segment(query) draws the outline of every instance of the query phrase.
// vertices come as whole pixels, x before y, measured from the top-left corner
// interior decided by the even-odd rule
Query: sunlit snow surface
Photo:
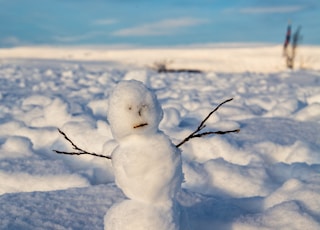
[[[192,229],[320,229],[320,72],[312,70],[278,71],[270,73],[247,72],[227,73],[209,71],[200,74],[178,73],[157,73],[147,68],[113,62],[18,59],[0,59],[0,229],[103,229],[103,217],[111,206],[125,198],[121,191],[115,186],[111,164],[107,159],[88,156],[69,156],[54,154],[53,149],[72,151],[71,147],[56,130],[60,128],[79,146],[92,152],[108,155],[107,148],[104,144],[113,138],[106,118],[108,99],[112,89],[120,80],[133,78],[144,81],[146,85],[154,90],[164,111],[164,118],[159,126],[176,144],[189,134],[213,108],[226,99],[235,98],[218,110],[207,122],[207,130],[223,130],[241,128],[241,133],[194,139],[182,146],[185,181],[179,199],[183,213]]]

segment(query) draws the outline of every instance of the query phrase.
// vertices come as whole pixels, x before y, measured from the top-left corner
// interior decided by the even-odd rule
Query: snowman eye
[[[129,105],[128,110],[132,110],[132,107],[130,106]]]

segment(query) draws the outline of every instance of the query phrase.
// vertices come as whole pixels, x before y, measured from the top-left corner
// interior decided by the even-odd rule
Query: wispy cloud
[[[284,6],[266,7],[255,7],[243,8],[239,10],[240,13],[249,14],[265,14],[284,13],[290,13],[300,11],[304,9],[305,8],[304,6],[296,5],[293,5],[289,6]]]
[[[64,35],[55,36],[52,38],[56,41],[66,43],[79,42],[92,39],[98,37],[103,36],[107,36],[108,34],[107,32],[103,31],[99,31],[99,29],[96,30],[98,31],[91,31],[83,34],[75,35],[68,35],[62,36]],[[117,20],[113,19],[98,19],[91,22],[91,25],[98,26],[110,25],[118,23],[117,22]]]
[[[203,19],[189,18],[178,18],[176,19],[170,19],[162,20],[157,22],[140,25],[135,27],[122,29],[117,31],[112,34],[115,36],[155,36],[171,34],[177,32],[177,30],[188,27],[195,26],[201,24],[208,22],[207,21]]]
[[[95,25],[109,25],[116,24],[118,21],[115,19],[100,19],[93,21],[92,24]]]
[[[81,35],[67,36],[56,36],[53,38],[55,41],[67,43],[76,42],[87,40],[94,38],[98,36],[102,36],[107,34],[105,32],[95,31],[93,32],[89,32]]]
[[[1,39],[0,40],[0,47],[1,45],[6,46],[13,46],[26,44],[17,37],[13,36],[8,36],[6,37],[5,37]]]

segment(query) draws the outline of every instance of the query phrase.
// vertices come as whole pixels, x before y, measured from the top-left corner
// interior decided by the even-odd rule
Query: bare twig
[[[83,154],[99,157],[110,159],[111,159],[111,156],[107,156],[99,154],[94,153],[92,152],[88,152],[80,148],[75,144],[71,140],[62,130],[58,129],[59,133],[72,145],[74,150],[77,150],[74,152],[68,152],[56,150],[52,150],[58,154],[75,155],[85,155]]]
[[[236,133],[240,132],[240,129],[234,129],[236,130],[220,131],[215,131],[205,132],[198,134],[193,135],[192,138],[200,137],[208,135],[216,134],[218,135],[222,135],[230,133]]]
[[[199,133],[200,131],[206,127],[205,122],[209,119],[211,115],[217,111],[222,105],[233,100],[233,98],[229,99],[228,99],[219,104],[216,108],[209,113],[206,118],[202,121],[194,132],[193,132],[178,144],[175,146],[178,148],[185,143],[191,139],[208,135],[216,134],[221,135],[229,133],[236,133],[240,132],[240,129],[231,130],[227,131],[214,131]]]

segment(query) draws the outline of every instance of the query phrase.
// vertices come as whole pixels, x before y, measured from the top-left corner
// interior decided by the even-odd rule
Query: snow
[[[109,156],[118,143],[114,141],[110,124],[107,118],[109,98],[119,81],[135,79],[142,81],[155,93],[163,111],[163,118],[159,127],[175,145],[193,131],[207,114],[221,102],[229,98],[235,98],[220,108],[207,122],[206,130],[222,130],[240,128],[240,133],[194,139],[181,146],[184,178],[183,189],[177,196],[177,206],[181,213],[181,229],[202,229],[320,229],[320,127],[319,118],[320,88],[319,47],[301,47],[296,70],[285,69],[280,46],[204,47],[137,49],[107,49],[35,47],[25,47],[0,50],[0,221],[1,229],[104,229],[104,215],[126,200],[124,209],[130,212],[127,198],[116,185],[111,160],[89,156],[69,156],[54,154],[53,149],[72,151],[71,147],[56,129],[61,128],[81,148]],[[149,68],[154,61],[172,60],[170,68],[200,68],[203,73],[157,73]],[[148,206],[140,212],[156,213],[161,211]],[[164,216],[157,221],[171,221]],[[147,224],[148,218],[136,224]],[[84,51],[91,53],[85,57]]]
[[[59,60],[78,61],[86,61],[90,62],[95,61],[108,61],[116,63],[120,62],[130,66],[151,67],[158,63],[167,63],[171,68],[196,69],[211,71],[228,73],[233,72],[242,73],[246,71],[264,73],[277,72],[286,70],[283,57],[283,48],[281,45],[269,44],[224,44],[191,45],[186,47],[153,47],[149,48],[131,47],[110,47],[106,46],[90,48],[91,47],[54,47],[46,46],[24,47],[4,48],[0,50],[0,57],[12,58],[33,59]],[[319,47],[315,46],[302,46],[297,48],[296,66],[303,69],[320,69],[320,64]],[[133,73],[128,73],[129,81],[134,74],[135,75],[143,69],[132,69]],[[143,81],[145,74],[141,74],[137,80]],[[67,71],[64,73],[68,75],[72,73]],[[48,73],[53,70],[47,69]]]

